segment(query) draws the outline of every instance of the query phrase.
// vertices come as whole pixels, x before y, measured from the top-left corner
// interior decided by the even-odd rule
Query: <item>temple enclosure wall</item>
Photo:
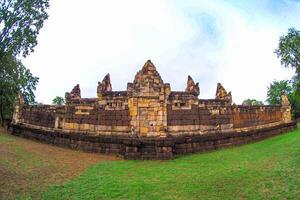
[[[186,91],[171,91],[169,83],[164,83],[152,62],[148,60],[141,70],[137,73],[133,82],[127,84],[127,91],[112,91],[109,74],[105,76],[102,82],[98,82],[97,98],[81,98],[80,86],[76,85],[70,93],[66,93],[66,105],[61,106],[47,105],[26,105],[20,94],[15,106],[12,131],[16,134],[62,146],[96,152],[120,154],[129,159],[169,159],[178,154],[189,153],[245,143],[278,134],[295,128],[295,123],[291,121],[290,105],[286,96],[282,95],[282,105],[274,106],[256,106],[236,105],[232,103],[231,92],[227,92],[221,84],[217,85],[216,95],[214,99],[199,99],[200,89],[198,83],[194,83],[193,79],[188,76]]]
[[[166,135],[179,135],[188,133],[199,134],[204,134],[213,131],[225,132],[240,129],[254,128],[260,126],[266,126],[274,124],[279,124],[284,122],[283,115],[283,108],[280,106],[258,106],[228,105],[224,106],[218,105],[193,105],[189,108],[179,108],[173,109],[171,103],[166,107],[167,125]],[[94,104],[84,104],[61,106],[38,105],[36,106],[23,106],[21,113],[21,117],[22,123],[34,125],[42,127],[53,128],[72,131],[86,131],[96,135],[103,135],[124,134],[129,135],[134,134],[138,134],[131,129],[131,117],[128,105],[124,104],[123,108],[114,109],[92,103]],[[155,122],[155,112],[147,116]],[[144,124],[147,119],[142,119]],[[159,128],[154,131],[162,131]],[[154,107],[152,112],[154,112]]]
[[[203,135],[184,134],[179,136],[170,136],[162,138],[148,137],[133,137],[122,135],[100,135],[96,136],[79,132],[64,132],[60,130],[48,129],[42,129],[38,127],[18,124],[19,125],[12,125],[12,133],[15,135],[20,136],[63,147],[90,152],[122,155],[126,159],[158,159],[162,160],[175,158],[173,156],[218,149],[227,147],[249,143],[280,134],[293,130],[296,126],[296,122],[290,122],[288,123],[257,129],[229,132],[221,134],[217,132]]]

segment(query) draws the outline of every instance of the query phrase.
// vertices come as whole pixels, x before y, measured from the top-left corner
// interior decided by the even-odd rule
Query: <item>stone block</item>
[[[146,135],[149,131],[148,127],[140,127],[140,131],[141,135]]]

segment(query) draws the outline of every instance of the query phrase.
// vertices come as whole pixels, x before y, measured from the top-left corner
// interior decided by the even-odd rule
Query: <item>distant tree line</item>
[[[263,105],[265,104],[261,101],[254,99],[245,99],[242,104],[243,105],[251,106],[256,105]]]

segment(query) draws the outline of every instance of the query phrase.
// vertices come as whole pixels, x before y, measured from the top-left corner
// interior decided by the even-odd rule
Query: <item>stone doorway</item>
[[[156,120],[157,115],[155,112],[155,108],[151,107],[140,107],[139,106],[138,111],[139,132],[141,136],[146,136],[151,133],[154,133],[156,130],[157,123],[156,122],[157,118]]]

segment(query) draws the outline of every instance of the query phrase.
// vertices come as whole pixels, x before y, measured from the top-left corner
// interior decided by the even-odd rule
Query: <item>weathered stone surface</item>
[[[133,83],[129,83],[127,89],[127,90],[131,95],[136,96],[159,96],[159,94],[164,92],[165,91],[161,91],[170,86],[168,84],[164,84],[164,83],[160,75],[157,71],[155,66],[154,65],[151,61],[152,60],[148,60],[144,65],[141,70],[136,73]]]
[[[81,93],[79,84],[77,84],[72,90],[70,93],[68,91],[65,95],[65,97],[67,102],[74,99],[80,99],[81,97]]]
[[[290,101],[289,103],[288,96],[286,95],[282,95],[281,98],[282,102],[281,100],[282,103],[280,104],[283,106],[290,106]]]
[[[282,117],[284,122],[288,122],[291,121],[291,106],[287,95],[283,95],[281,96],[282,104],[282,108],[281,113],[282,111]]]
[[[13,123],[17,123],[22,122],[22,118],[20,113],[23,105],[24,105],[25,101],[24,102],[24,98],[21,92],[18,92],[18,94],[15,102],[14,105],[13,119],[12,121]]]
[[[224,100],[228,100],[230,104],[232,103],[232,99],[231,92],[228,92],[227,94],[227,92],[223,86],[219,83],[218,82],[217,87],[215,98],[218,99]]]
[[[12,131],[13,134],[47,143],[69,148],[92,152],[114,154],[122,155],[126,159],[157,159],[161,160],[172,159],[176,155],[212,150],[230,146],[239,145],[259,140],[286,132],[292,130],[296,127],[296,122],[288,122],[290,123],[280,124],[274,126],[257,129],[226,132],[221,134],[216,131],[209,133],[211,134],[195,135],[187,134],[170,136],[162,138],[149,138],[145,137],[139,138],[134,135],[123,134],[119,135],[112,134],[108,135],[89,135],[79,131],[67,132],[62,130],[42,129],[36,126],[33,126],[21,124],[12,124]]]
[[[97,92],[97,96],[100,97],[104,94],[108,92],[111,92],[112,91],[112,87],[110,79],[110,74],[108,73],[104,78],[102,81],[103,82],[98,82]]]
[[[128,100],[128,105],[130,112],[131,122],[131,128],[141,136],[165,136],[167,128],[167,105],[168,97],[170,93],[170,85],[164,83],[152,62],[149,59],[144,65],[141,70],[137,73],[134,79],[133,83],[129,83],[127,88]]]
[[[184,91],[189,92],[196,96],[199,96],[200,92],[199,83],[194,84],[196,83],[193,81],[193,80],[190,75],[188,77],[186,90]]]

